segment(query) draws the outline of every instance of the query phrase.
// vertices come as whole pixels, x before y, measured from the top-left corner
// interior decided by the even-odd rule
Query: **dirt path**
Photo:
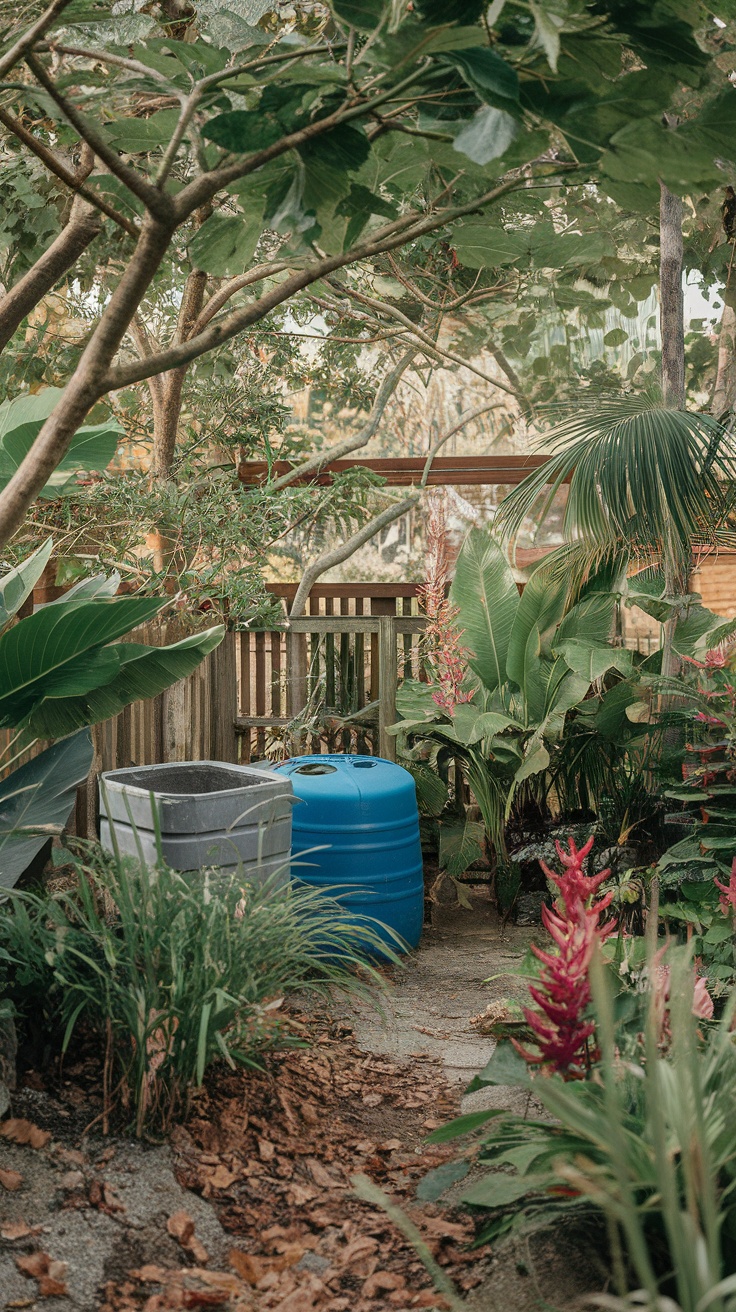
[[[474,911],[440,907],[417,955],[399,975],[381,1016],[364,1005],[300,1017],[309,1046],[273,1055],[264,1073],[214,1071],[186,1126],[175,1129],[169,1145],[149,1148],[80,1131],[94,1112],[73,1074],[60,1088],[24,1088],[14,1104],[19,1143],[0,1138],[0,1308],[35,1308],[66,1312],[162,1312],[166,1309],[217,1306],[241,1312],[401,1312],[442,1306],[413,1250],[380,1210],[357,1199],[349,1181],[360,1173],[377,1183],[409,1213],[473,1312],[526,1312],[570,1306],[575,1295],[600,1284],[600,1274],[578,1241],[563,1235],[494,1252],[470,1250],[474,1226],[452,1203],[420,1204],[415,1186],[426,1172],[454,1155],[454,1148],[427,1147],[426,1133],[460,1111],[485,1104],[513,1105],[513,1090],[482,1090],[463,1100],[463,1087],[490,1056],[494,1043],[469,1025],[490,1000],[525,990],[506,973],[517,967],[532,931],[501,928],[482,893],[473,896]]]

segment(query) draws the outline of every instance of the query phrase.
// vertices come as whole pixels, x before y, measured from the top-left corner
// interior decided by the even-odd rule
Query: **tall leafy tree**
[[[56,0],[30,27],[6,30],[0,63],[3,86],[0,121],[23,160],[39,161],[74,200],[60,233],[10,289],[0,307],[0,340],[8,340],[39,298],[89,254],[112,247],[119,276],[92,329],[66,389],[17,473],[0,495],[0,545],[13,534],[91,407],[109,392],[159,378],[162,469],[169,458],[172,430],[163,414],[188,365],[329,278],[350,285],[346,271],[455,229],[463,250],[480,249],[491,266],[498,260],[497,238],[487,217],[506,195],[529,192],[545,176],[604,176],[618,188],[717,180],[731,144],[736,92],[727,83],[694,120],[669,131],[661,120],[684,85],[700,87],[710,64],[697,34],[705,15],[688,0],[629,3],[608,0],[493,7],[490,20],[477,0],[448,8],[427,0],[412,5],[336,0],[331,9],[307,6],[300,20],[269,15],[255,28],[214,4],[195,6],[196,22],[176,16],[112,18],[108,5]],[[145,339],[135,317],[165,261],[185,261],[188,271],[174,331],[166,342]],[[139,332],[137,360],[122,348],[127,335]]]

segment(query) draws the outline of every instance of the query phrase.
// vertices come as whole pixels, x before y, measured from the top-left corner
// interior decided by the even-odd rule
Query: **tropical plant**
[[[120,579],[116,574],[87,579],[50,604],[19,620],[17,615],[41,575],[51,555],[52,544],[49,540],[22,564],[0,579],[0,728],[17,730],[6,750],[6,767],[39,739],[62,738],[0,782],[0,885],[11,887],[48,838],[62,828],[72,806],[75,787],[85,779],[93,760],[88,726],[117,714],[123,707],[138,699],[153,696],[190,673],[223,638],[222,626],[188,636],[175,643],[156,648],[136,642],[116,641],[160,612],[166,603],[159,598],[116,597]]]
[[[489,1111],[468,1114],[430,1136],[437,1142],[480,1130],[478,1159],[494,1169],[464,1191],[463,1201],[479,1213],[482,1240],[492,1239],[512,1228],[533,1229],[597,1208],[606,1216],[615,1281],[621,1298],[634,1288],[643,1290],[646,1307],[664,1308],[663,1295],[675,1295],[683,1312],[724,1311],[722,1296],[734,1288],[719,1283],[734,1273],[736,1149],[736,1048],[731,1030],[733,1001],[722,1021],[701,1034],[690,956],[682,951],[673,960],[666,1002],[666,1042],[663,1038],[662,994],[655,977],[648,995],[638,995],[646,1004],[646,1019],[628,1016],[629,1032],[640,1026],[645,1030],[644,1052],[633,1049],[614,1020],[614,1000],[600,957],[592,959],[592,975],[596,1032],[601,1051],[595,1079],[566,1081],[557,1074],[531,1082],[524,1061],[509,1045],[502,1044],[473,1085],[521,1085],[533,1093],[553,1119],[534,1119]]]
[[[569,560],[584,574],[594,561],[613,560],[626,566],[631,559],[656,557],[661,563],[662,578],[655,598],[649,590],[650,603],[656,600],[663,625],[662,674],[675,673],[674,629],[690,602],[686,593],[693,546],[732,540],[725,531],[733,502],[733,480],[736,469],[736,438],[709,415],[668,408],[646,393],[639,397],[595,396],[549,432],[540,447],[550,452],[549,462],[525,478],[501,503],[495,524],[509,539],[516,536],[531,513],[542,523],[557,492],[567,480],[569,485],[562,526],[568,541],[579,543]]]
[[[78,1027],[87,1026],[104,1050],[103,1085],[105,1127],[114,1108],[132,1119],[137,1133],[167,1126],[175,1114],[184,1112],[190,1095],[214,1060],[252,1064],[260,1048],[290,1039],[288,1022],[278,1020],[284,992],[298,990],[365,992],[381,979],[365,957],[380,941],[367,921],[360,922],[331,899],[313,888],[285,884],[282,875],[253,883],[215,871],[185,876],[162,865],[152,868],[90,850],[88,858],[76,858],[76,887],[53,894],[14,890],[9,895],[10,913],[0,917],[0,973],[7,997],[15,1003],[20,1020],[43,1017],[44,1034],[65,1051]],[[392,953],[380,939],[383,957]]]
[[[632,653],[609,644],[616,601],[605,579],[589,581],[570,605],[569,578],[556,562],[544,562],[535,569],[520,596],[507,556],[498,541],[488,531],[473,529],[459,554],[451,595],[463,644],[469,649],[467,687],[473,699],[459,702],[450,710],[441,693],[430,684],[407,680],[399,690],[396,705],[403,719],[393,727],[407,756],[420,756],[422,742],[429,739],[446,755],[458,759],[482,814],[487,836],[498,854],[505,854],[504,828],[515,803],[531,797],[544,809],[549,787],[549,775],[570,711],[584,701],[590,691],[611,669],[628,675],[633,669]],[[457,873],[480,855],[477,830],[469,830],[467,821],[447,861],[451,873]]]

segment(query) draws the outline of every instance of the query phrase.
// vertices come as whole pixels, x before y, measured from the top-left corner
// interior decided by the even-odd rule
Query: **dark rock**
[[[547,895],[542,891],[531,891],[519,895],[516,902],[516,922],[518,926],[533,926],[541,923],[541,911]]]

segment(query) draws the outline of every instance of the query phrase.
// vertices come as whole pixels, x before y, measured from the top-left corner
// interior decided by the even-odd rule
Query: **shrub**
[[[10,895],[13,913],[0,916],[0,977],[22,1016],[44,1016],[44,1027],[66,1048],[81,1021],[94,1028],[104,1047],[104,1129],[114,1108],[126,1112],[140,1136],[146,1127],[164,1130],[175,1115],[185,1114],[190,1093],[213,1061],[252,1063],[263,1045],[290,1038],[274,1007],[284,992],[302,989],[363,991],[380,978],[365,956],[380,943],[374,932],[329,898],[305,886],[282,886],[277,879],[252,884],[214,871],[183,875],[167,868],[96,855],[90,862],[77,861],[77,887],[53,894],[15,891]]]

